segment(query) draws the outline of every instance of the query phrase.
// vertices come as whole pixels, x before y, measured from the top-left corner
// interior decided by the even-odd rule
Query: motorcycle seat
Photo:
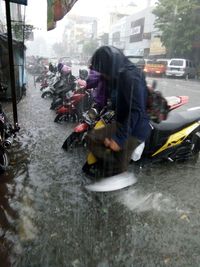
[[[188,126],[194,122],[199,120],[200,122],[200,109],[195,109],[197,110],[190,110],[174,113],[169,114],[168,119],[158,124],[152,122],[151,124],[155,130],[155,131],[166,132],[175,132],[182,129],[183,127],[187,127]]]

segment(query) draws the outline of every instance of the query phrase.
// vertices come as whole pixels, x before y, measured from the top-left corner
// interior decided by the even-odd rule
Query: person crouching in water
[[[113,108],[115,112],[115,121],[99,129],[94,129],[89,132],[86,137],[86,141],[89,149],[97,159],[97,164],[93,173],[89,172],[88,175],[96,177],[106,177],[118,174],[127,171],[128,166],[131,159],[132,152],[140,143],[145,141],[149,137],[151,130],[148,116],[146,112],[147,92],[147,86],[144,75],[118,48],[111,46],[102,46],[94,53],[91,59],[91,70],[95,70],[101,74],[107,82],[107,88]]]

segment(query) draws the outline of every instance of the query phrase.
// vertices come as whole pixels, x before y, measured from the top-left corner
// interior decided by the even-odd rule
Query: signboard
[[[23,5],[27,5],[27,0],[9,0],[10,2]]]
[[[138,42],[143,40],[144,25],[145,19],[146,18],[142,18],[135,21],[133,21],[131,22],[130,37],[130,43],[134,42]]]
[[[133,28],[131,28],[131,35],[136,35],[140,34],[141,30],[141,26],[137,26]]]

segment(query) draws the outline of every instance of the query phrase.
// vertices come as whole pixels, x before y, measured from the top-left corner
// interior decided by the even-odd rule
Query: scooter
[[[110,123],[109,122],[113,116],[113,111],[111,111],[107,112],[109,108],[108,107],[104,107],[99,114],[95,108],[92,108],[83,113],[82,116],[83,117],[81,121],[78,125],[76,125],[71,134],[67,137],[62,146],[62,148],[66,150],[66,151],[71,148],[78,145],[80,146],[84,146],[85,144],[85,139],[84,139],[88,131],[93,128],[99,119],[106,121],[106,123]],[[186,96],[170,96],[166,97],[167,102],[170,107],[170,111],[175,109],[187,103],[188,101],[188,97]]]
[[[0,174],[4,173],[9,164],[8,149],[11,148],[13,141],[13,140],[16,135],[16,132],[20,129],[14,129],[11,124],[10,124],[8,119],[2,108],[1,103],[0,106]]]
[[[54,86],[50,86],[43,90],[43,92],[41,96],[43,98],[50,98],[54,97],[55,100],[57,97],[62,98],[65,93],[71,90],[75,90],[75,77],[72,75],[68,76],[69,77],[64,76],[64,77],[62,76],[57,79],[53,85]]]
[[[79,121],[80,121],[82,117],[82,113],[90,108],[92,103],[91,94],[91,90],[79,89],[74,92],[65,104],[56,111],[57,114],[54,121],[55,122],[69,121],[72,119],[74,122]]]
[[[72,94],[69,94],[67,90],[67,94],[63,94],[63,96],[57,97],[53,97],[53,100],[50,107],[51,110],[57,110],[63,106],[65,106],[70,100],[70,96],[71,98]],[[80,92],[83,87],[82,85],[81,87],[81,81],[85,81],[86,80],[88,75],[88,71],[84,69],[80,69],[79,72],[79,77],[75,78],[74,76],[73,82],[74,86],[72,91]]]
[[[58,80],[59,75],[55,73],[49,72],[45,75],[47,76],[41,81],[40,87],[40,91],[42,91],[49,86],[54,84],[56,80],[57,78]]]
[[[165,162],[182,162],[191,159],[197,160],[199,155],[200,147],[200,107],[196,107],[182,112],[171,113],[167,120],[157,124],[152,122],[152,132],[150,138],[143,144],[143,148],[139,152],[136,158],[134,155],[138,147],[133,151],[132,158],[141,167],[148,163]],[[136,179],[134,175],[130,173],[122,173],[115,176],[109,177],[96,182],[96,183],[87,185],[86,188],[91,191],[97,191],[102,192],[120,189],[135,183]],[[84,173],[90,175],[91,171],[95,170],[98,165],[98,161],[93,154],[89,151],[86,162],[82,168]],[[101,119],[95,124],[95,130],[106,125],[105,121]],[[125,181],[122,177],[126,177]]]
[[[61,76],[58,74],[55,75],[49,78],[49,82],[48,80],[47,85],[48,83],[47,87],[45,83],[45,86],[42,85],[40,89],[41,92],[42,90],[42,94],[41,97],[43,98],[47,98],[52,97],[53,92],[55,91],[55,87],[61,82]]]

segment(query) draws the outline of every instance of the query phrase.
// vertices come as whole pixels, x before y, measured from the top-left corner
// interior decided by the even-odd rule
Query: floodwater
[[[172,266],[177,267],[195,267],[200,266],[200,237],[199,233],[200,225],[200,192],[199,161],[195,164],[191,162],[180,164],[162,164],[144,168],[139,170],[130,165],[130,169],[135,171],[138,180],[136,184],[126,189],[108,193],[100,193],[88,192],[84,187],[84,176],[81,171],[82,164],[84,163],[86,152],[85,148],[77,148],[70,152],[62,151],[61,146],[67,135],[71,132],[72,124],[54,124],[55,112],[49,110],[51,101],[40,97],[41,93],[38,86],[35,89],[30,79],[27,95],[18,105],[19,115],[19,122],[21,129],[10,152],[10,170],[1,178],[0,185],[0,267],[14,266],[21,267],[130,267]]]

